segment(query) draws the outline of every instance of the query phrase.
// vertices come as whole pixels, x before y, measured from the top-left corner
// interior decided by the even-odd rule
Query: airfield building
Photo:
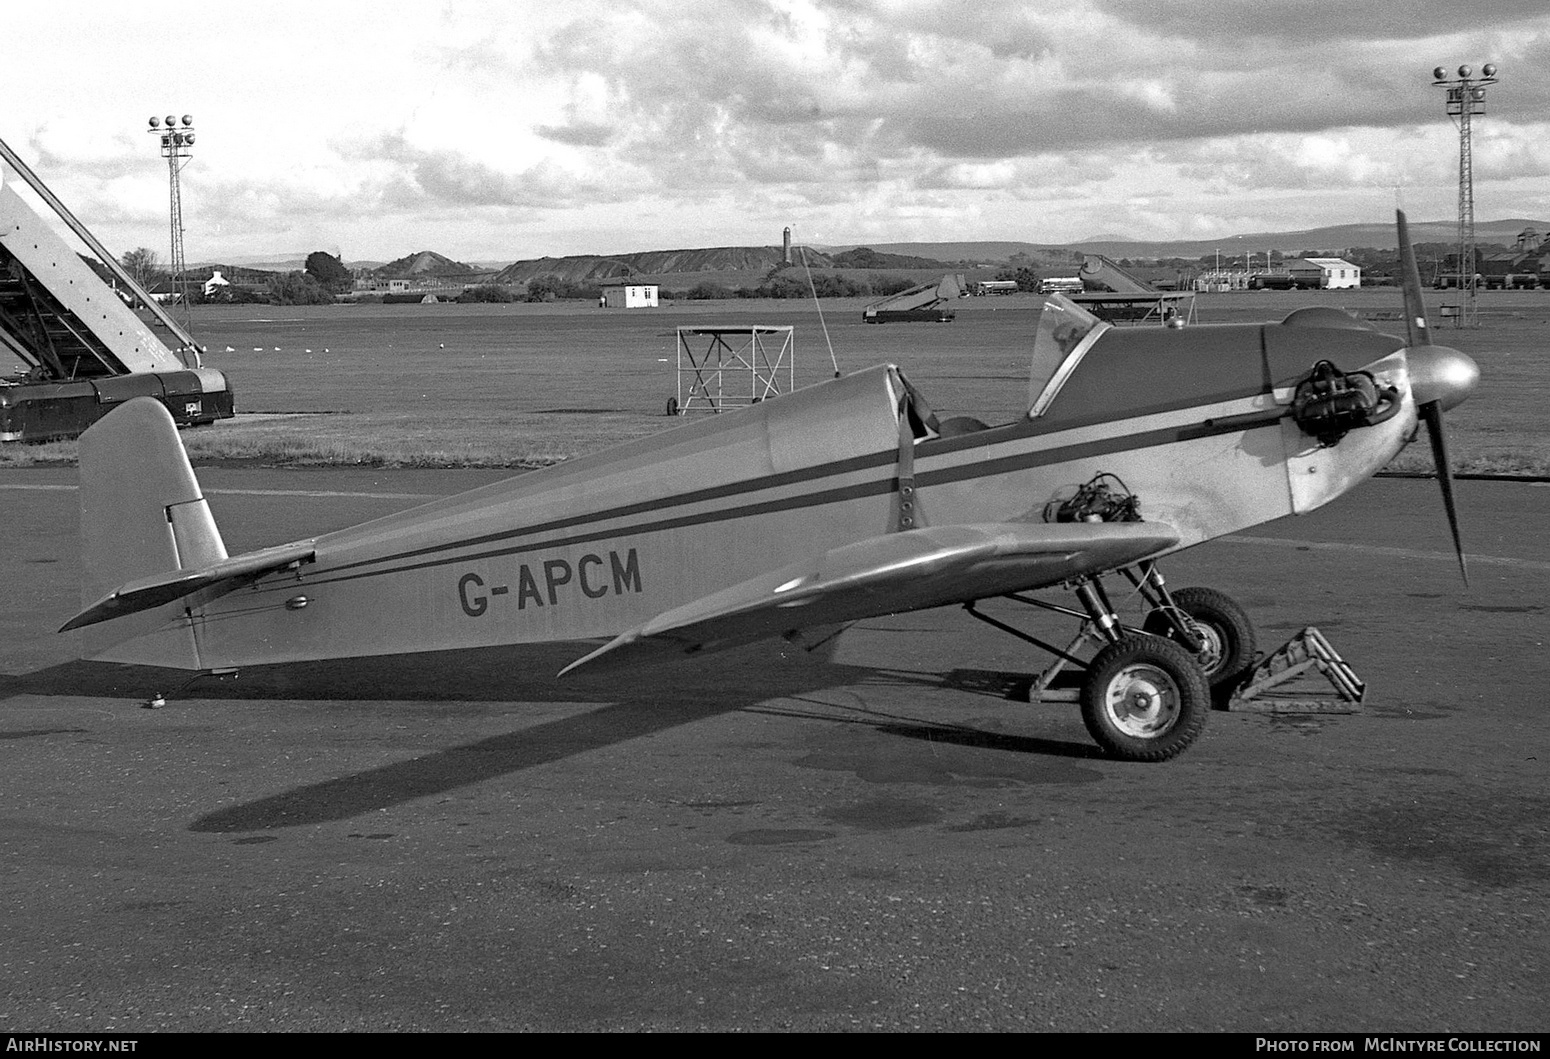
[[[1361,287],[1361,269],[1357,266],[1340,258],[1308,258],[1286,261],[1285,267],[1297,286],[1324,289],[1355,289]]]
[[[659,286],[655,284],[634,283],[603,286],[602,291],[602,306],[608,308],[637,308],[658,306]]]
[[[401,294],[409,292],[411,285],[411,280],[404,278],[389,278],[379,277],[366,272],[359,272],[353,279],[353,290],[358,293],[382,293]]]

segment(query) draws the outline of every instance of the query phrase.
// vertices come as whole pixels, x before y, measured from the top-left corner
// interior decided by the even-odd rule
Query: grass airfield
[[[185,435],[196,463],[236,461],[278,466],[537,467],[677,425],[664,411],[676,391],[677,326],[788,325],[795,327],[795,385],[801,387],[885,361],[899,364],[938,411],[1004,423],[1026,408],[1026,364],[1040,297],[960,298],[954,323],[867,325],[861,319],[864,298],[825,301],[822,321],[812,302],[743,300],[677,303],[652,310],[601,310],[591,303],[198,307],[191,328],[209,350],[207,363],[226,372],[236,388],[239,418]],[[1480,361],[1483,377],[1477,394],[1448,417],[1454,469],[1467,473],[1550,475],[1550,436],[1543,411],[1550,399],[1550,291],[1483,293],[1479,328],[1434,327],[1435,340],[1461,348]],[[1382,331],[1401,329],[1397,288],[1352,292],[1268,292],[1201,295],[1197,299],[1198,325],[1276,320],[1303,305],[1335,305],[1366,316]],[[0,466],[74,462],[75,443],[0,448]],[[1415,445],[1399,457],[1395,470],[1431,470],[1430,453]],[[1438,291],[1427,298],[1434,324],[1448,295]]]

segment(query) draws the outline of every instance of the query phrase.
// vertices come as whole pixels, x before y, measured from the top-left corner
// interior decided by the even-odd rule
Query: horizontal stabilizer
[[[180,569],[135,580],[121,586],[68,621],[59,631],[64,632],[153,608],[202,591],[208,591],[208,598],[214,598],[253,582],[264,575],[296,564],[313,561],[314,541],[308,540],[266,549],[223,560],[197,569]]]
[[[1130,564],[1176,546],[1180,538],[1172,528],[1158,523],[1015,523],[931,527],[862,540],[791,564],[654,617],[565,668],[562,674],[605,658],[608,666],[646,661],[647,657],[718,650],[803,628],[957,603],[1050,585],[1086,574]]]

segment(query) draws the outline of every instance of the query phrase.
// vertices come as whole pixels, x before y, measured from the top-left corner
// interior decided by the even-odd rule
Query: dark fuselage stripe
[[[752,481],[741,481],[605,510],[553,520],[460,541],[444,543],[345,564],[330,569],[340,571],[357,567],[393,562],[457,548],[471,547],[613,519],[645,514],[665,508],[683,506],[845,474],[891,464],[897,460],[897,451],[885,450],[866,456],[819,466],[775,474]]]
[[[1282,409],[1205,421],[1199,424],[1161,428],[1139,433],[1039,450],[917,474],[917,484],[927,486],[1007,473],[1029,468],[1105,455],[1115,452],[1153,447],[1174,442],[1231,433],[1257,426],[1269,425],[1283,417]]]
[[[642,535],[708,523],[751,517],[782,511],[842,502],[892,492],[893,479],[876,481],[734,508],[677,517],[620,529],[595,530],[566,537],[518,544],[487,551],[448,557],[443,556],[405,565],[333,576],[334,571],[326,571],[307,581],[310,586],[374,577],[454,564],[459,564],[543,550],[551,550],[630,535]]]
[[[889,478],[708,512],[701,512],[623,528],[599,529],[566,537],[533,541],[476,553],[445,556],[383,569],[344,573],[367,563],[322,569],[306,579],[309,584],[318,585],[573,546],[600,540],[647,534],[715,522],[728,521],[887,494],[895,489],[895,479]],[[1237,431],[1276,422],[1284,412],[1277,410],[1235,416],[1040,450],[917,474],[917,485],[930,486],[994,476],[1037,467]],[[378,561],[385,562],[510,538],[516,534],[506,533],[411,552]],[[549,523],[547,528],[559,528],[617,517],[612,513]],[[896,455],[884,454],[890,464]]]
[[[398,562],[415,557],[545,533],[608,520],[652,513],[667,508],[684,506],[828,478],[895,463],[898,451],[889,449],[859,457],[708,488],[507,530],[461,541],[442,543],[331,567],[333,571]],[[926,442],[916,456],[924,460],[969,447],[1003,444],[1036,436],[1041,433],[1054,433],[1034,419],[974,434]],[[1198,406],[1198,402],[1148,410],[1148,415]],[[1220,399],[1243,399],[1264,394],[1258,389]],[[1084,422],[1061,425],[1060,432],[1096,425]]]

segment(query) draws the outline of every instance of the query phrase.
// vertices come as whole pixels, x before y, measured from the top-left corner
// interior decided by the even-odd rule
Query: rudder
[[[79,448],[80,478],[81,588],[84,607],[130,581],[180,569],[204,566],[227,558],[226,549],[167,408],[152,398],[135,398],[98,421],[81,436]],[[118,628],[88,636],[87,655],[97,655],[102,647],[145,632],[169,620],[162,609],[112,624]],[[188,658],[168,659],[165,664],[188,665]],[[188,651],[196,655],[191,633],[186,639]]]

